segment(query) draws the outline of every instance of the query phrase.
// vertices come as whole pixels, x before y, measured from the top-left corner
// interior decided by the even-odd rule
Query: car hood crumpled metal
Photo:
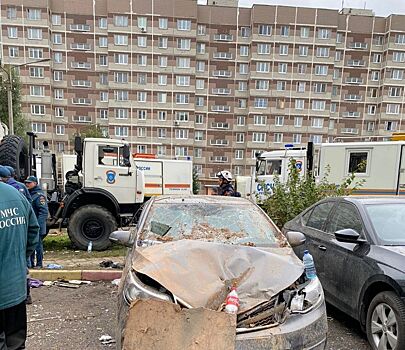
[[[235,285],[240,299],[240,305],[239,312],[243,312],[266,301],[270,300],[272,296],[287,288],[299,278],[304,270],[302,262],[297,258],[290,247],[280,248],[260,248],[193,240],[181,240],[145,247],[136,247],[132,267],[137,272],[145,275],[156,281],[169,291],[177,298],[194,308],[203,307],[215,310],[219,308],[224,301],[230,286]]]

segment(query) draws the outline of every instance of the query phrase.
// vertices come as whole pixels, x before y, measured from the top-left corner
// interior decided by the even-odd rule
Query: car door
[[[296,254],[302,259],[305,248],[306,250],[307,248],[313,257],[318,276],[321,280],[325,274],[324,267],[325,264],[324,259],[324,239],[325,233],[323,231],[329,216],[335,204],[334,200],[322,202],[315,206],[314,206],[312,210],[304,214],[302,218],[302,226],[300,230],[303,232],[306,237],[306,241],[304,245],[300,246],[295,249]]]
[[[363,259],[368,253],[370,249],[369,243],[346,243],[337,241],[334,234],[336,231],[344,229],[353,229],[361,235],[360,238],[364,239],[365,235],[364,224],[359,211],[355,205],[346,201],[341,201],[333,211],[327,223],[324,238],[324,273],[320,279],[324,289],[327,300],[353,317],[357,316],[356,312],[357,308],[358,296],[364,283],[364,276],[368,276],[367,269],[367,259]]]

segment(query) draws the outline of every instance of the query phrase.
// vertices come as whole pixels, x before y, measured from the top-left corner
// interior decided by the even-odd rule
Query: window
[[[268,62],[257,62],[256,66],[256,70],[257,72],[268,73],[270,70],[270,63]]]
[[[205,81],[202,79],[196,79],[195,85],[197,90],[201,90],[205,88]]]
[[[147,64],[147,55],[137,55],[137,64],[140,66],[146,66]]]
[[[114,25],[118,27],[128,27],[128,16],[120,15],[115,15],[114,18]]]
[[[348,168],[348,172],[349,174],[354,173],[361,173],[365,174],[366,172],[368,157],[369,152],[365,151],[366,152],[354,151],[356,152],[350,151],[349,150]]]
[[[166,146],[158,145],[157,148],[157,155],[160,156],[165,156],[166,154]]]
[[[195,104],[197,107],[201,107],[204,106],[205,102],[204,97],[198,96],[196,96],[195,99]]]
[[[344,34],[339,32],[336,34],[336,43],[343,43],[344,38]]]
[[[300,30],[300,37],[303,38],[309,38],[310,28],[308,27],[301,27]]]
[[[30,20],[41,20],[41,10],[39,9],[28,8],[27,11],[27,19]]]
[[[190,68],[190,58],[184,57],[177,57],[176,61],[177,68]]]
[[[278,73],[282,74],[286,74],[287,73],[288,67],[287,63],[279,63],[278,66]]]
[[[146,36],[138,36],[137,39],[137,46],[140,47],[147,47],[147,40]]]
[[[188,129],[176,129],[175,132],[175,138],[178,139],[188,139]]]
[[[13,58],[18,57],[19,57],[19,49],[20,48],[11,46],[8,48],[9,54],[8,52],[9,57]]]
[[[201,36],[206,34],[206,26],[204,25],[198,25],[197,28],[197,35]]]
[[[162,49],[167,49],[168,45],[168,38],[166,37],[159,37],[158,40],[158,47]]]
[[[8,38],[18,38],[18,31],[17,27],[8,27],[7,30],[8,34]]]
[[[244,75],[248,74],[248,64],[241,63],[240,65],[239,63],[239,74]]]
[[[243,45],[241,45],[240,48],[240,56],[246,57],[244,56],[249,56],[249,46]]]
[[[53,55],[53,62],[56,63],[62,63],[63,61],[63,56],[62,52],[54,52]]]
[[[316,56],[318,57],[322,57],[324,58],[329,57],[330,49],[327,47],[317,47]]]
[[[306,223],[304,224],[307,226],[318,230],[322,230],[328,218],[330,212],[334,205],[334,202],[324,202],[314,207],[310,212],[309,217]],[[308,212],[304,215],[306,216]]]
[[[99,83],[102,85],[107,85],[108,83],[108,74],[106,73],[99,73]]]
[[[137,130],[137,137],[145,137],[147,136],[147,132],[146,127],[138,127]]]
[[[306,74],[307,68],[307,64],[297,64],[297,73],[300,74]]]
[[[393,69],[391,72],[391,76],[390,74],[391,79],[396,80],[402,80],[403,78],[403,70],[397,69]]]
[[[106,109],[100,109],[99,111],[99,115],[100,119],[106,120],[107,118],[108,120],[108,110]]]
[[[128,137],[128,132],[129,128],[127,127],[119,126],[115,126],[115,136],[118,137]]]
[[[289,28],[290,30],[289,26],[286,26],[284,25],[280,27],[280,35],[284,37],[288,37],[289,35]]]
[[[199,72],[204,72],[205,70],[205,62],[203,61],[196,61],[196,71]]]
[[[195,131],[195,138],[194,136],[195,141],[203,141],[204,137],[204,133],[205,132],[201,131],[197,130],[199,131]]]
[[[337,109],[337,104],[336,102],[332,102],[330,106],[330,112],[332,113],[336,113]]]
[[[107,29],[107,27],[108,23],[107,18],[103,17],[101,18],[99,18],[98,21],[98,25],[100,29]]]
[[[267,116],[263,115],[254,115],[253,120],[254,121],[254,125],[264,125],[262,126],[266,125],[267,121]]]
[[[147,25],[147,17],[137,17],[137,24],[138,28],[143,29],[145,29],[146,31]]]
[[[276,88],[277,91],[284,91],[286,90],[287,82],[285,81],[277,81]]]
[[[28,48],[29,54],[29,58],[36,59],[42,59],[43,57],[43,49],[41,48]]]
[[[186,147],[175,147],[175,156],[178,157],[187,157],[188,155],[188,148]]]
[[[30,77],[37,78],[44,78],[44,68],[42,67],[29,67]]]
[[[283,134],[281,133],[274,133],[274,143],[282,143],[283,141]]]
[[[301,93],[305,92],[306,86],[306,82],[297,82],[296,89],[296,91]]]
[[[167,93],[158,92],[157,95],[157,102],[160,103],[166,103],[167,101]]]
[[[266,98],[255,98],[254,101],[254,107],[257,108],[268,108],[268,99]]]
[[[310,135],[310,136],[309,140],[315,144],[321,144],[322,142],[322,135]]]
[[[308,56],[308,46],[306,46],[300,45],[299,48],[299,56],[304,57]]]
[[[391,131],[392,132],[397,130],[397,122],[395,121],[386,121],[385,124],[385,128],[383,128],[387,131]]]
[[[102,66],[107,66],[108,64],[108,56],[106,55],[99,55],[99,65]]]
[[[176,85],[179,86],[190,86],[190,76],[185,76],[179,75],[177,76],[176,77]]]
[[[158,60],[159,67],[163,68],[167,67],[168,61],[168,60],[167,56],[160,56],[159,55]],[[188,59],[187,57],[186,60],[190,61],[189,57]],[[189,68],[188,66],[187,68]]]
[[[114,44],[117,45],[124,46],[128,45],[128,35],[116,35],[118,34],[114,35]]]
[[[389,96],[392,97],[400,97],[402,94],[402,88],[400,87],[389,87]]]
[[[52,41],[54,45],[58,45],[62,44],[62,34],[60,33],[56,33],[52,34]]]
[[[175,96],[176,104],[188,104],[189,102],[189,94],[185,94],[177,93]]]
[[[16,7],[10,6],[8,6],[7,9],[7,18],[10,19],[16,19],[17,17],[17,11]]]
[[[260,35],[271,36],[272,34],[272,26],[267,24],[260,24],[258,27],[258,34]]]
[[[392,57],[393,62],[405,62],[405,52],[395,52],[397,51],[393,52],[393,59]]]
[[[99,47],[104,48],[104,47],[108,47],[108,37],[99,37]]]
[[[326,65],[315,65],[315,75],[319,75],[326,76],[328,73],[328,66]]]
[[[245,99],[238,99],[238,108],[247,108],[247,100]]]
[[[177,29],[179,30],[190,31],[191,29],[191,20],[179,19],[177,21]]]
[[[244,38],[249,38],[251,34],[251,28],[249,27],[241,27],[240,30],[240,36]]]
[[[314,83],[313,89],[314,93],[325,93],[327,89],[327,84],[325,83]]]
[[[368,114],[371,115],[375,115],[376,113],[376,105],[368,105]]]
[[[145,110],[137,110],[137,116],[138,120],[146,120],[147,118],[147,111]]]
[[[195,123],[198,124],[203,124],[204,122],[204,115],[200,114],[197,114],[195,117]]]
[[[44,96],[45,90],[44,86],[30,86],[30,96],[40,96],[40,97]]]
[[[405,34],[396,34],[395,37],[395,43],[397,44],[401,44],[401,45],[405,44]]]
[[[32,123],[32,132],[37,133],[46,133],[46,124],[44,123]]]
[[[42,40],[42,29],[38,28],[29,28],[27,29],[28,35],[28,39],[33,40]]]
[[[245,134],[243,133],[236,133],[236,143],[244,143],[245,138]]]
[[[300,99],[296,99],[295,102],[295,109],[299,110],[303,110],[305,106],[305,100]]]
[[[65,125],[56,125],[56,135],[64,135],[65,133]]]
[[[191,39],[189,39],[179,38],[181,39],[177,39],[177,48],[180,50],[186,50],[186,51],[190,50],[191,46]]]
[[[326,28],[319,28],[318,31],[318,39],[330,39],[331,37],[331,30]]]
[[[126,90],[115,90],[114,93],[115,97],[114,95],[116,101],[128,101],[129,99],[129,92]],[[146,98],[146,92],[138,92],[138,97],[140,93],[144,93],[145,95],[145,100]],[[144,102],[139,100],[138,98],[138,102]]]
[[[255,84],[255,88],[258,90],[268,90],[269,88],[269,80],[256,80]]]
[[[235,159],[239,159],[239,160],[244,158],[244,150],[235,150]]]
[[[342,60],[342,51],[335,51],[335,59],[333,59],[337,62]]]
[[[322,100],[312,100],[312,110],[324,111],[326,106],[326,101]]]
[[[386,113],[389,114],[399,114],[400,109],[400,105],[398,104],[387,104],[386,109]]]
[[[262,43],[257,45],[257,53],[260,55],[267,55],[271,53],[271,48],[270,44],[264,44]]]
[[[244,116],[237,116],[237,126],[243,126],[245,125],[246,117]]]
[[[55,89],[54,92],[54,97],[56,100],[60,100],[64,99],[64,90],[62,89]]]
[[[252,142],[260,143],[264,143],[266,140],[266,133],[253,132],[252,138]]]
[[[34,115],[45,115],[45,105],[41,105],[33,104],[31,106],[31,114]]]
[[[140,102],[146,102],[147,98],[147,93],[145,92],[137,92],[137,101]]]
[[[168,29],[168,19],[166,18],[159,18],[159,29],[164,29],[164,30]]]
[[[378,53],[374,53],[373,55],[372,62],[375,63],[381,63],[382,57],[382,55]]]
[[[288,45],[282,44],[281,46],[280,44],[279,50],[279,54],[282,55],[288,55],[288,51],[289,47]]]
[[[275,126],[283,126],[284,124],[284,116],[276,116],[275,119]]]
[[[314,128],[321,128],[323,127],[324,119],[322,118],[312,118],[311,126]]]
[[[101,91],[100,94],[100,102],[108,102],[108,92],[106,91]]]
[[[159,74],[158,77],[158,85],[162,86],[166,86],[167,84],[167,75],[165,75]],[[144,76],[146,80],[146,75],[144,75]],[[146,84],[146,81],[145,82]]]
[[[117,64],[128,65],[128,54],[119,53],[114,55],[114,63]]]
[[[293,144],[301,144],[302,140],[302,135],[300,134],[293,134]]]
[[[303,121],[303,117],[294,117],[294,127],[302,127]]]
[[[158,138],[166,138],[167,133],[167,129],[165,128],[158,128],[157,131]]]
[[[370,132],[374,131],[375,129],[375,123],[373,122],[367,122],[367,131]]]
[[[351,204],[343,202],[339,204],[334,214],[328,222],[326,229],[327,233],[333,234],[340,230],[347,229],[351,229],[355,231],[360,234],[363,232],[363,226],[362,221],[355,206]]]
[[[147,145],[137,145],[136,151],[138,152],[136,153],[140,153],[144,154],[147,153]]]

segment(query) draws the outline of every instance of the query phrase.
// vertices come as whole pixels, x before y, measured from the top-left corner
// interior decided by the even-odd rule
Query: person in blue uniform
[[[28,189],[32,198],[32,206],[40,227],[39,236],[39,241],[35,250],[35,253],[32,254],[30,261],[30,267],[43,268],[43,240],[46,235],[46,225],[48,214],[48,208],[46,196],[39,186],[38,183],[38,179],[34,176],[29,176],[25,181],[26,186]],[[35,262],[35,256],[36,258],[36,265]]]
[[[13,187],[19,191],[31,202],[31,197],[29,192],[25,185],[22,183],[15,180],[16,174],[14,168],[10,166],[2,166],[0,169],[0,176],[5,183]]]

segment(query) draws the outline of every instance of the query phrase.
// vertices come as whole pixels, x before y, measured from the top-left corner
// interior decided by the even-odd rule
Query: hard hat
[[[218,178],[223,178],[228,181],[229,181],[229,182],[233,180],[231,172],[226,170],[224,170],[217,173],[217,175]]]

